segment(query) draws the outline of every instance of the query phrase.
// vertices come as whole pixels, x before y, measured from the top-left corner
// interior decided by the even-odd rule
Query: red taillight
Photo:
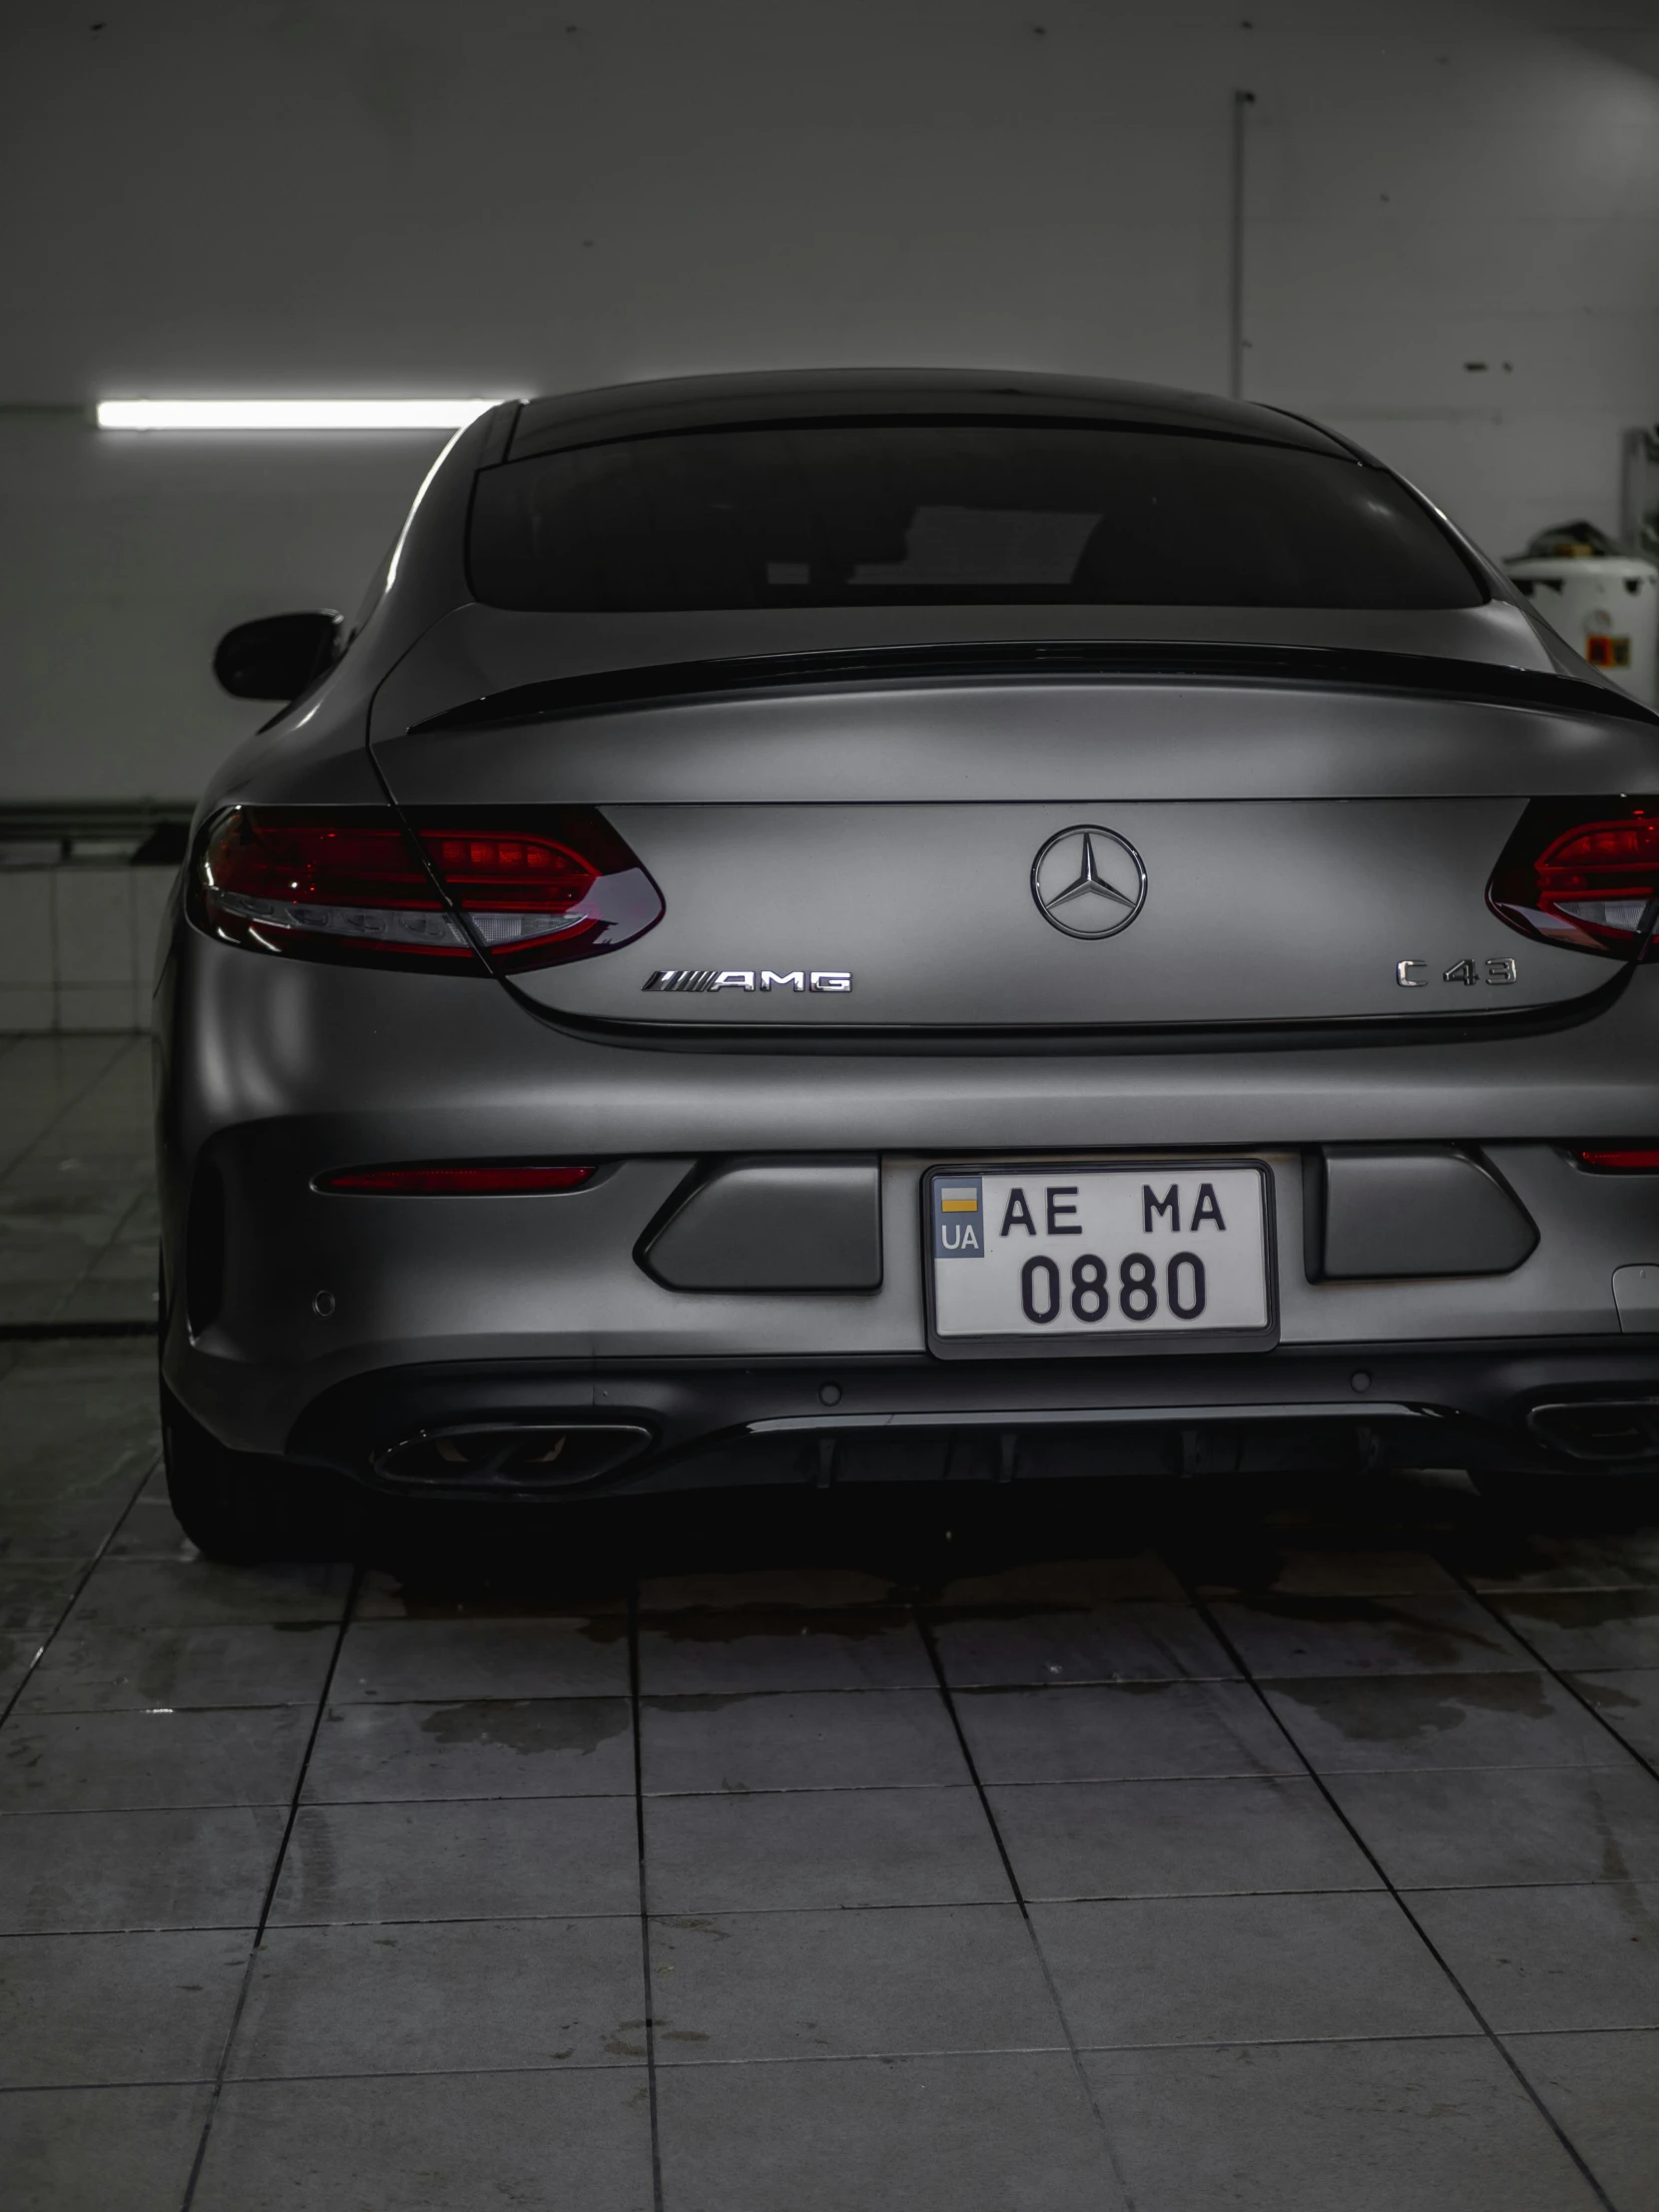
[[[1617,957],[1629,953],[1635,943],[1647,905],[1659,889],[1659,800],[1645,797],[1535,802],[1527,808],[1492,876],[1487,895],[1492,910],[1510,926],[1555,945]]]
[[[560,1192],[578,1188],[590,1181],[598,1170],[592,1165],[556,1165],[477,1163],[371,1167],[333,1171],[316,1177],[315,1188],[328,1192],[385,1195],[518,1195]]]
[[[323,815],[241,809],[216,823],[199,857],[193,886],[205,925],[227,940],[261,950],[404,965],[434,965],[478,971],[478,957],[390,815],[379,810]]]
[[[460,907],[495,965],[511,971],[577,959],[631,942],[655,925],[665,910],[661,894],[630,848],[595,809],[544,810],[521,824],[503,824],[498,817],[475,824],[431,812],[415,816],[414,826],[429,862]]]
[[[230,941],[263,950],[312,957],[478,973],[480,953],[495,968],[511,970],[578,959],[628,943],[654,925],[664,910],[658,887],[602,816],[592,809],[538,810],[533,820],[476,825],[453,816],[416,819],[418,851],[387,809],[330,813],[238,809],[212,826],[193,876],[193,909],[204,926]]]
[[[1612,1146],[1607,1147],[1578,1148],[1574,1155],[1585,1167],[1602,1172],[1659,1173],[1659,1146]]]

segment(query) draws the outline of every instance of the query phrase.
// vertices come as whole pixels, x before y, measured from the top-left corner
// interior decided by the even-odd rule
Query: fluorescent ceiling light
[[[189,430],[455,430],[497,402],[485,397],[450,399],[279,399],[104,400],[96,405],[99,428],[152,431]]]

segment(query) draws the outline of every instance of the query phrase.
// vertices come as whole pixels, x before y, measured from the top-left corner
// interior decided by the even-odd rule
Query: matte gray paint
[[[798,1291],[862,1292],[879,1288],[883,1267],[877,1161],[821,1159],[739,1160],[718,1167],[695,1187],[640,1247],[640,1264],[671,1290],[720,1292]]]
[[[1465,1276],[1509,1273],[1538,1245],[1537,1228],[1509,1192],[1481,1162],[1455,1147],[1326,1147],[1310,1159],[1310,1195],[1315,1207],[1308,1273],[1328,1280]]]
[[[1514,801],[1117,803],[1088,792],[1062,804],[610,808],[606,813],[661,888],[667,912],[650,934],[616,955],[517,975],[517,989],[557,1013],[655,1023],[975,1028],[1376,1017],[1501,1010],[1574,998],[1608,978],[1604,962],[1520,937],[1486,908],[1484,885],[1520,812]],[[1144,906],[1130,927],[1101,942],[1063,936],[1048,926],[1030,894],[1032,860],[1049,837],[1077,822],[1102,823],[1140,851],[1148,876]],[[659,967],[848,971],[852,989],[830,995],[728,990],[683,996],[642,993]],[[1446,983],[1443,970],[1467,959],[1517,962],[1512,985]],[[1407,956],[1426,962],[1426,987],[1401,989],[1395,963]]]
[[[1612,1287],[1621,1330],[1635,1334],[1659,1333],[1659,1262],[1621,1266],[1614,1271]]]
[[[689,701],[472,731],[385,733],[376,702],[374,756],[401,804],[442,805],[463,789],[482,803],[730,804],[1070,802],[1090,792],[1120,801],[1516,798],[1600,790],[1639,790],[1659,775],[1659,725],[1570,715],[1462,700],[1380,695],[1315,686],[1060,678],[1047,682],[892,684]]]
[[[1659,1183],[1583,1175],[1562,1147],[1659,1130],[1659,972],[1644,969],[1612,1010],[1584,1027],[1533,1037],[1206,1054],[916,1059],[660,1050],[566,1033],[488,978],[391,974],[273,958],[212,942],[181,921],[173,932],[160,1000],[162,1233],[174,1288],[191,1173],[207,1145],[232,1168],[225,1307],[194,1345],[176,1297],[167,1312],[164,1370],[185,1404],[228,1442],[274,1452],[322,1389],[395,1367],[486,1360],[563,1363],[547,1402],[599,1402],[592,1361],[808,1361],[924,1356],[918,1193],[926,1166],[940,1159],[1232,1151],[1265,1159],[1275,1177],[1284,1345],[1356,1348],[1454,1340],[1618,1340],[1612,1273],[1659,1253]],[[1391,941],[1397,928],[1456,925],[1446,958],[1495,950],[1524,962],[1522,995],[1589,992],[1611,965],[1537,947],[1484,917],[1479,887],[1522,802],[1534,793],[1653,790],[1659,749],[1639,724],[1413,699],[1201,685],[963,687],[717,702],[463,737],[405,737],[409,724],[477,692],[570,669],[837,643],[1052,633],[1052,620],[896,609],[897,622],[632,621],[497,617],[469,608],[458,548],[472,465],[502,437],[500,413],[463,432],[415,512],[390,587],[333,677],[228,763],[203,805],[371,803],[389,784],[408,803],[559,800],[602,805],[672,877],[669,918],[635,951],[544,974],[536,989],[619,1003],[628,962],[682,964],[671,930],[756,932],[754,943],[686,945],[685,961],[778,965],[781,926],[863,930],[854,961],[814,944],[787,963],[855,966],[853,1002],[913,1022],[929,996],[1031,1012],[1061,973],[1002,927],[998,867],[1048,959],[1134,952],[1141,1008],[1366,1006],[1398,957],[1439,958],[1440,945]],[[633,1253],[699,1161],[880,1157],[883,1279],[872,1292],[673,1291],[647,1274]],[[1314,1283],[1301,1267],[1303,1146],[1476,1143],[1540,1230],[1537,1251],[1503,1276]],[[1565,651],[1493,581],[1494,604],[1461,617],[1235,617],[1136,610],[1118,635],[1280,638],[1555,666]],[[1025,889],[1035,845],[1070,820],[1120,818],[1150,866],[1148,910],[1119,940],[1075,946],[1042,926]],[[450,1158],[588,1159],[612,1166],[586,1190],[533,1200],[355,1200],[314,1193],[310,1178],[342,1163]],[[1102,1361],[1100,1403],[1179,1403],[1168,1359]],[[967,896],[940,913],[936,847],[967,836]],[[908,870],[877,927],[873,858]],[[1401,852],[1421,860],[1409,897],[1393,881]],[[1306,898],[1307,872],[1323,865],[1323,902]],[[1211,917],[1182,934],[1183,901]]]

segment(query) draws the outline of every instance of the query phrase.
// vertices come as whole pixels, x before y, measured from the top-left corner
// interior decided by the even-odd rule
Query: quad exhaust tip
[[[1531,1408],[1526,1421],[1536,1439],[1550,1449],[1579,1461],[1609,1465],[1659,1461],[1659,1398],[1540,1403]]]
[[[533,1495],[576,1488],[598,1480],[650,1447],[652,1432],[640,1423],[475,1422],[425,1427],[374,1454],[374,1470],[381,1479],[402,1488],[432,1492]]]

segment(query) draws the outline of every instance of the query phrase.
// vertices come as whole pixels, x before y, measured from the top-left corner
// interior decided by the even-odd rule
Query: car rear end
[[[1570,665],[1481,560],[1385,471],[1287,417],[1104,387],[876,379],[672,387],[498,412],[460,440],[419,504],[390,589],[334,675],[228,768],[207,805],[163,983],[166,1377],[177,1403],[228,1452],[311,1465],[390,1492],[525,1498],[703,1485],[1414,1464],[1627,1470],[1659,1457],[1659,1135],[1650,903],[1659,880],[1659,721]]]

